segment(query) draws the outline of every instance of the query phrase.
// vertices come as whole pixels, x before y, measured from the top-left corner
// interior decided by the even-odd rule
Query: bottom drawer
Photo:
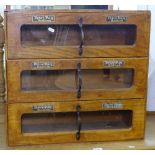
[[[70,102],[36,103],[25,103],[9,104],[7,109],[8,113],[8,142],[10,146],[15,145],[35,144],[56,143],[75,142],[94,141],[98,141],[121,140],[130,139],[143,138],[144,132],[145,108],[145,100],[141,99],[133,99],[129,100],[106,100],[90,101]]]

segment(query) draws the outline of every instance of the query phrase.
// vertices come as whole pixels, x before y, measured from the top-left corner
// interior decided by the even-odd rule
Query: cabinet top
[[[39,13],[51,13],[49,12],[54,13],[103,13],[107,14],[111,13],[116,14],[120,13],[131,14],[142,14],[146,13],[150,14],[151,12],[148,10],[131,10],[133,11],[129,10],[105,10],[89,9],[86,10],[82,9],[70,10],[66,9],[66,10],[64,9],[62,10],[5,10],[6,13],[24,13],[28,14]]]

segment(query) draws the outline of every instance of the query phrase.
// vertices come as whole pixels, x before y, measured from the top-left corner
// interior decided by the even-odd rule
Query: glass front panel
[[[134,71],[131,69],[98,69],[94,70],[90,69],[91,70],[82,70],[82,88],[85,89],[115,89],[124,88],[128,88],[132,86],[133,82]]]
[[[136,26],[134,25],[88,25],[84,26],[85,41],[85,45],[119,45],[133,45],[135,43],[136,39]]]
[[[79,46],[81,41],[81,32],[79,27],[78,24],[76,25],[23,25],[21,28],[21,43],[23,47],[36,46]],[[84,37],[84,46],[88,46],[107,45],[132,45],[135,43],[136,39],[136,26],[134,25],[83,25]]]
[[[46,132],[56,132],[63,131],[61,132],[70,131],[75,131],[76,129],[76,115],[74,113],[70,112],[71,113],[48,113],[24,114],[21,119],[22,119],[22,133]]]
[[[103,111],[89,112],[85,112],[81,113],[82,129],[83,130],[89,130],[106,129],[117,129],[128,128],[132,127],[132,111],[128,110],[119,110],[115,111]]]
[[[76,91],[77,87],[77,82],[78,76],[77,78],[76,70],[30,70],[26,71],[21,72],[21,90],[24,91],[46,91],[50,90],[65,91]],[[132,86],[134,73],[133,69],[93,69],[90,69],[86,70],[81,70],[82,82],[82,88],[83,90],[96,89],[114,89],[129,88]]]
[[[26,70],[28,71],[23,71],[21,74],[21,90],[25,91],[29,91],[33,90],[38,91],[59,90],[57,91],[65,90],[69,90],[73,91],[76,89],[75,76],[75,70]],[[69,84],[64,87],[61,87],[59,84],[60,79],[61,79],[63,84],[64,83],[69,82]]]
[[[24,114],[21,119],[22,124],[21,129],[22,127],[22,133],[30,133],[49,132],[64,132],[71,131],[76,132],[77,130],[77,124],[76,119],[77,121],[77,116],[76,112],[66,112],[59,113],[61,112],[57,113],[42,113]],[[86,130],[115,129],[123,129],[132,127],[132,111],[128,110],[120,110],[116,111],[100,111],[82,112],[80,113],[82,126],[81,131]]]
[[[74,45],[78,45],[80,44],[80,40],[79,29],[78,25],[23,25],[21,28],[21,43],[23,47],[36,46],[63,46],[67,45],[70,46]]]

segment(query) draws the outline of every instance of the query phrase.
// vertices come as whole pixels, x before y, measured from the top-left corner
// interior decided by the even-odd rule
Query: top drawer
[[[51,11],[47,10],[41,11],[36,11],[14,11],[6,12],[7,33],[7,37],[8,59],[27,58],[67,58],[90,57],[133,57],[148,56],[149,39],[150,19],[150,12],[146,11],[88,11]]]

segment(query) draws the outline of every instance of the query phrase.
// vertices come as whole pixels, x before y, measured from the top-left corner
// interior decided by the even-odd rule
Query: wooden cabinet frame
[[[54,101],[85,100],[108,99],[114,99],[141,98],[145,98],[146,93],[147,71],[147,63],[148,63],[146,58],[117,58],[113,59],[107,58],[98,58],[94,59],[82,59],[78,60],[76,59],[72,59],[69,61],[65,59],[43,59],[37,60],[33,59],[29,60],[7,60],[7,70],[8,92],[8,103],[27,102],[35,102]],[[79,62],[81,65],[81,73],[83,69],[110,69],[129,69],[129,68],[134,70],[132,86],[128,88],[104,89],[81,89],[81,98],[77,98],[77,89],[73,90],[59,91],[60,90],[52,91],[48,90],[48,91],[44,90],[40,91],[33,90],[25,91],[21,90],[21,72],[25,70],[61,70],[72,69],[76,70]],[[35,62],[38,66],[33,66]],[[90,79],[93,76],[94,75],[90,75]],[[41,64],[40,67],[38,64]],[[70,82],[72,81],[67,81]]]
[[[75,142],[98,141],[121,140],[133,139],[138,138],[143,138],[144,134],[144,130],[145,110],[145,100],[141,99],[133,99],[131,100],[104,100],[73,102],[67,102],[61,103],[57,102],[47,103],[37,103],[23,104],[25,103],[9,104],[7,105],[8,109],[8,141],[10,146],[17,145],[34,144],[57,143],[57,142],[62,143],[67,141],[68,142]],[[29,133],[21,133],[21,118],[23,114],[36,113],[41,112],[46,113],[51,111],[44,111],[43,109],[38,111],[33,111],[33,107],[36,106],[41,106],[48,105],[46,104],[54,106],[54,110],[50,112],[67,112],[71,111],[76,113],[76,106],[77,104],[81,106],[81,111],[91,111],[122,110],[132,110],[133,112],[132,123],[132,127],[127,129],[123,129],[93,130],[83,131],[81,128],[81,135],[79,140],[76,140],[75,133],[77,131],[69,132],[57,132]],[[123,107],[117,107],[109,109],[110,108],[103,107],[104,104],[116,104],[119,103],[123,103]]]
[[[142,11],[97,11],[91,10],[83,11],[85,10],[51,11],[47,10],[41,11],[28,10],[28,11],[22,10],[24,11],[10,11],[6,12],[6,21],[7,25],[6,26],[7,34],[6,39],[7,37],[7,59],[23,59],[27,58],[31,59],[36,58],[69,58],[90,57],[135,57],[148,56],[149,39],[150,23],[150,12]],[[87,25],[136,25],[136,39],[134,45],[108,45],[104,46],[100,45],[93,46],[89,45],[83,45],[83,51],[82,55],[79,55],[79,45],[73,46],[41,46],[23,47],[21,44],[21,38],[20,33],[22,25],[56,25],[60,24],[64,25],[68,24],[71,25],[73,24],[79,26],[79,17],[82,17],[84,26]],[[53,18],[50,20],[41,20],[33,21],[33,16],[42,17],[48,17]],[[114,34],[112,38],[118,35]],[[93,35],[95,42],[96,37]]]
[[[83,142],[121,140],[139,139],[144,137],[145,127],[145,116],[147,85],[150,27],[150,17],[151,15],[149,11],[140,11],[84,10],[7,10],[5,13],[6,45],[5,43],[7,53],[6,60],[7,100],[7,128],[8,142],[9,146],[22,145],[75,142]],[[68,33],[66,34],[66,27]],[[78,137],[80,132],[80,139]]]

